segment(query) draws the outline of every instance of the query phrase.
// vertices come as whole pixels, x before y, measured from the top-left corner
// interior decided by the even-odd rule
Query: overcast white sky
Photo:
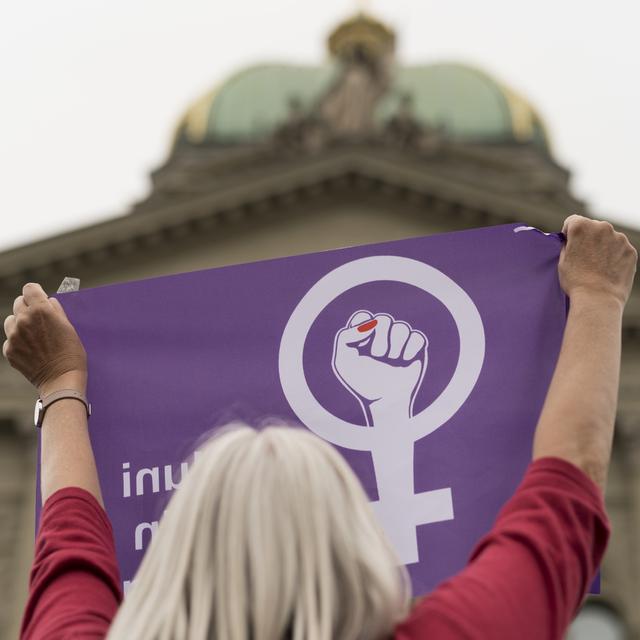
[[[0,19],[0,249],[125,212],[129,204],[147,192],[149,171],[164,161],[176,121],[190,101],[243,65],[264,61],[318,62],[325,57],[325,39],[332,26],[358,8],[355,0],[232,0],[22,0],[3,3]],[[572,170],[574,191],[602,216],[640,229],[640,207],[636,196],[640,129],[640,40],[637,36],[638,3],[628,0],[540,0],[525,2],[517,0],[371,0],[369,9],[398,30],[400,60],[406,63],[456,59],[478,65],[527,96],[547,120],[557,159]]]

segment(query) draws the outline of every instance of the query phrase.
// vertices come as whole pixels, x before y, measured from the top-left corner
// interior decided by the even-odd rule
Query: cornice
[[[221,185],[213,182],[210,192],[194,196],[182,202],[158,205],[157,209],[116,217],[0,253],[0,290],[10,294],[25,281],[35,279],[54,268],[72,275],[85,265],[94,265],[114,256],[139,255],[160,244],[177,241],[233,224],[258,212],[275,211],[287,203],[309,201],[322,195],[384,192],[387,196],[423,207],[427,216],[430,209],[446,209],[448,215],[461,219],[470,227],[522,221],[547,231],[557,230],[568,212],[553,202],[523,202],[516,194],[500,193],[429,171],[424,165],[406,160],[401,153],[372,153],[365,148],[353,150],[332,150],[276,166],[266,165],[261,173],[239,174],[235,181],[227,180]],[[630,330],[640,326],[640,300],[626,323]],[[623,228],[636,246],[640,246],[640,232]]]

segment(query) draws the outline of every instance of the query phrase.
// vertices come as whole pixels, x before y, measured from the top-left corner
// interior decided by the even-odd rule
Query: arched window
[[[570,627],[566,640],[628,640],[627,628],[624,621],[618,613],[607,603],[591,601],[586,603]]]

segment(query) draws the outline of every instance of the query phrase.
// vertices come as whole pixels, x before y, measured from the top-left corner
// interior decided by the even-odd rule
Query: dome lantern
[[[344,62],[365,61],[374,61],[392,57],[395,49],[396,36],[392,29],[364,12],[359,12],[356,16],[338,25],[328,37],[328,48],[331,55]]]

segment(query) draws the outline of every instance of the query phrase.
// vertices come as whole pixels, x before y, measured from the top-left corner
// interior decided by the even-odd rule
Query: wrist
[[[38,387],[39,397],[43,398],[52,393],[65,389],[72,389],[86,396],[87,375],[87,371],[73,370],[60,375],[44,383]]]
[[[395,398],[391,399],[381,399],[371,402],[368,407],[371,417],[373,425],[381,424],[388,425],[398,422],[404,422],[411,416],[409,408],[411,403],[410,398]]]
[[[608,308],[622,313],[624,309],[625,303],[621,298],[612,292],[603,290],[580,288],[572,291],[569,295],[570,303],[570,307],[585,308],[591,308],[595,307],[602,308]]]

